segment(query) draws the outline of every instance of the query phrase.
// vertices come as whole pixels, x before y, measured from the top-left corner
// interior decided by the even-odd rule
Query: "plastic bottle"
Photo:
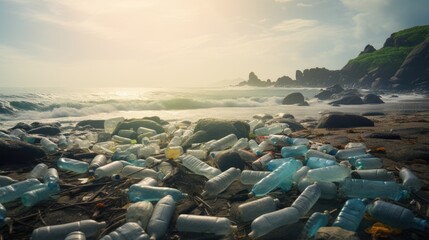
[[[317,158],[327,159],[335,161],[338,159],[334,158],[336,157],[331,155],[317,150],[311,149],[309,149],[305,154],[305,158],[308,159],[312,157]]]
[[[99,239],[102,240],[148,240],[149,238],[148,234],[147,234],[141,226],[134,222],[127,222],[115,230],[106,235]]]
[[[407,198],[409,193],[405,190],[401,188],[403,187],[395,182],[383,181],[374,181],[362,179],[347,179],[342,183],[340,184],[339,191],[341,195],[351,198],[367,198],[371,199],[378,198],[388,198],[396,201]]]
[[[335,220],[333,224],[333,226],[341,227],[342,228],[349,231],[356,231],[364,215],[366,210],[366,206],[365,205],[361,200],[357,199],[350,199],[346,201],[346,202]]]
[[[170,141],[167,146],[168,147],[180,146],[182,142],[182,138],[179,136],[174,136]]]
[[[114,151],[116,147],[116,143],[112,141],[109,141],[105,142],[100,142],[93,145],[92,150],[94,152],[98,154],[106,155],[111,156],[114,154],[113,150]]]
[[[278,187],[285,182],[292,184],[292,176],[302,165],[301,161],[296,161],[292,160],[283,164],[268,175],[255,184],[249,194],[251,196],[263,196]]]
[[[293,182],[296,183],[297,183],[307,175],[307,172],[311,169],[307,166],[304,166],[302,167],[298,170],[297,171],[292,177]]]
[[[242,184],[249,185],[253,185],[259,181],[263,178],[269,175],[272,172],[266,171],[257,171],[247,170],[243,170],[240,175],[240,181]]]
[[[84,233],[80,231],[74,231],[70,233],[69,233],[64,240],[86,240],[86,237]]]
[[[268,162],[274,158],[274,153],[272,152],[270,152],[262,156],[253,162],[252,163],[252,168],[255,170],[261,170],[265,168]]]
[[[304,191],[307,187],[313,184],[317,184],[319,187],[321,191],[320,199],[336,199],[337,197],[337,185],[331,182],[321,182],[323,181],[317,182],[307,177],[303,177],[298,183],[298,189],[300,192]]]
[[[43,177],[46,173],[48,169],[48,167],[47,165],[43,163],[39,163],[32,169],[27,178],[28,179],[33,178],[42,179]]]
[[[67,158],[59,158],[57,161],[57,165],[60,169],[77,173],[84,173],[88,171],[89,164],[83,161]]]
[[[134,184],[129,187],[128,193],[128,197],[131,202],[144,201],[157,201],[166,196],[169,195],[173,197],[175,201],[179,201],[187,197],[187,194],[183,193],[179,190],[174,188],[164,187],[145,186],[137,184]]]
[[[46,151],[48,153],[54,153],[58,150],[58,146],[47,138],[42,138],[40,142],[42,149]]]
[[[269,143],[269,142],[265,140],[261,142],[258,146],[260,151],[262,152],[274,150],[274,146]]]
[[[289,137],[284,135],[270,135],[267,140],[270,144],[275,145],[287,145],[289,141],[288,140]]]
[[[299,219],[299,213],[297,209],[293,207],[288,207],[276,211],[264,214],[252,221],[251,227],[252,231],[247,235],[252,239],[256,239],[260,237],[265,235],[275,229],[285,225],[296,223]]]
[[[118,143],[125,144],[136,144],[137,142],[136,140],[128,138],[122,137],[118,135],[113,135],[111,139],[116,142]]]
[[[383,164],[380,158],[360,158],[355,161],[354,165],[356,168],[357,169],[378,169],[382,168]]]
[[[212,178],[205,183],[205,185],[204,189],[202,193],[202,196],[215,196],[227,189],[231,184],[234,181],[239,177],[241,172],[240,169],[235,168],[231,167],[231,168]]]
[[[323,168],[312,169],[308,171],[307,176],[308,177],[314,180],[319,181],[338,182],[342,182],[346,178],[350,176],[350,169],[347,168],[343,166],[338,165],[334,165],[334,166],[323,167]]]
[[[401,168],[400,172],[399,173],[400,178],[403,180],[402,185],[409,189],[413,192],[418,192],[422,187],[422,183],[420,179],[410,170],[406,168]]]
[[[143,179],[147,177],[156,178],[157,178],[159,174],[157,172],[152,169],[141,167],[139,167],[131,165],[126,165],[128,166],[123,167],[122,171],[119,173],[122,178],[141,179]]]
[[[161,239],[165,234],[167,230],[176,207],[176,203],[172,196],[168,195],[163,198],[156,204],[152,215],[150,219],[147,227],[147,231],[150,236],[151,240]]]
[[[321,193],[320,187],[316,184],[312,184],[306,188],[305,189],[292,204],[291,207],[293,207],[297,209],[299,213],[299,217],[303,217],[310,210],[320,197]]]
[[[137,183],[136,184],[136,185],[145,186],[158,186],[158,182],[153,178],[149,177],[147,177],[143,179]]]
[[[201,149],[193,150],[189,149],[185,152],[189,155],[191,155],[201,160],[205,160],[207,157],[207,151]]]
[[[259,149],[259,145],[257,144],[255,140],[251,139],[250,139],[248,143],[249,147],[252,152],[258,156],[261,156],[262,155],[262,151]]]
[[[192,215],[184,214],[180,214],[178,218],[177,217],[176,227],[179,232],[208,233],[218,235],[226,235],[230,234],[232,229],[231,222],[228,218],[224,217],[206,216]]]
[[[209,179],[210,179],[220,174],[221,172],[219,169],[212,167],[206,163],[193,156],[189,155],[186,155],[181,157],[182,165],[184,166],[196,174],[204,176]]]
[[[344,149],[359,148],[365,148],[366,150],[366,145],[364,143],[358,142],[350,142],[344,146]]]
[[[107,158],[106,156],[102,154],[97,154],[92,160],[89,165],[89,167],[88,171],[90,175],[93,175],[95,171],[97,168],[102,166],[106,164],[107,162]]]
[[[340,160],[346,159],[352,157],[358,156],[366,154],[366,148],[350,148],[348,149],[344,149],[340,150],[336,153],[335,157]]]
[[[329,166],[337,165],[337,163],[335,160],[331,160],[322,158],[314,157],[310,157],[309,159],[308,157],[307,163],[306,165],[312,169],[319,168],[321,168]]]
[[[210,145],[209,151],[218,151],[227,149],[233,146],[238,140],[236,135],[234,134],[230,134],[220,139],[215,141],[214,143]]]
[[[167,133],[162,133],[155,135],[149,138],[149,139],[154,140],[159,140],[162,142],[160,143],[165,143],[167,141],[168,135]]]
[[[353,165],[354,166],[356,161],[359,159],[374,158],[374,156],[373,155],[369,153],[364,153],[366,154],[354,156],[344,159],[350,162],[349,163]]]
[[[415,217],[412,211],[406,208],[390,203],[380,200],[378,200],[368,206],[368,213],[374,218],[386,224],[395,228],[404,229],[408,229],[412,228],[424,231],[428,225],[427,221],[421,218]]]
[[[304,232],[306,233],[307,237],[311,238],[314,237],[319,228],[322,227],[327,226],[329,219],[330,216],[328,211],[323,212],[325,213],[315,212],[313,213],[307,221],[304,227]]]
[[[154,167],[157,165],[158,165],[163,161],[154,157],[148,157],[147,159],[146,157],[145,163],[145,167],[153,168]]]
[[[289,144],[294,146],[303,145],[307,145],[305,146],[309,145],[309,140],[305,138],[289,138],[287,139]]]
[[[125,129],[121,129],[123,130],[119,130],[117,134],[119,136],[131,139],[137,139],[138,134],[133,130]]]
[[[253,201],[244,203],[238,206],[238,211],[239,219],[243,222],[247,222],[251,221],[260,216],[267,213],[272,212],[277,210],[279,204],[279,200],[278,199],[274,199],[269,196],[267,196]]]
[[[158,133],[154,130],[149,128],[142,127],[138,127],[140,128],[137,128],[137,132],[139,135],[142,134],[150,133],[153,136],[157,134]]]
[[[317,150],[334,156],[334,155],[339,151],[330,144],[325,144],[323,145],[318,147]]]
[[[385,169],[370,169],[368,170],[356,170],[352,171],[351,176],[353,178],[370,180],[377,181],[395,181],[395,177],[393,173],[394,172],[390,172]]]
[[[4,203],[12,201],[20,197],[26,192],[35,189],[40,188],[45,186],[39,182],[39,180],[32,178],[33,179],[29,179],[22,181],[6,186],[0,188],[0,203]]]
[[[246,138],[242,138],[238,139],[236,143],[231,147],[232,150],[245,149],[249,147],[248,143],[248,139]]]
[[[40,188],[25,192],[21,197],[21,201],[23,205],[27,207],[31,207],[45,200],[48,200],[51,196],[52,195],[59,193],[60,189],[58,184],[57,183],[56,187],[53,185],[49,186],[49,188],[46,184],[45,187]]]
[[[163,161],[157,166],[158,172],[158,177],[159,179],[164,181],[165,180],[172,176],[175,172],[174,173],[174,168],[169,162]]]
[[[0,187],[2,187],[10,185],[14,183],[17,183],[18,181],[7,176],[0,176]]]
[[[65,148],[67,147],[69,143],[66,137],[67,136],[61,135],[60,135],[58,139],[58,146],[61,148]]]
[[[292,160],[296,160],[296,159],[292,157],[287,157],[289,158],[285,158],[273,159],[268,162],[265,167],[268,171],[273,171],[284,163]]]
[[[298,156],[304,156],[304,155],[308,150],[308,149],[307,145],[299,145],[295,146],[291,146],[283,147],[281,149],[281,154],[283,158]]]
[[[173,146],[171,147],[167,147],[165,150],[165,155],[167,159],[176,159],[183,154],[183,148],[180,146]]]
[[[49,168],[44,176],[43,175],[44,182],[48,187],[52,188],[56,188],[59,182],[59,178],[58,171],[54,168]]]
[[[32,231],[31,240],[36,240],[59,239],[63,239],[71,232],[76,231],[80,231],[84,233],[87,238],[96,237],[99,233],[101,229],[105,227],[106,223],[104,222],[97,222],[93,220],[81,220],[83,221],[78,221],[70,223],[58,225],[46,226],[38,228]]]
[[[148,223],[151,216],[153,212],[153,205],[151,202],[147,201],[142,201],[131,204],[127,209],[126,216],[127,223],[128,222],[135,222],[139,224],[143,229],[146,229]]]
[[[4,206],[0,203],[0,226],[2,226],[4,224],[7,212]]]
[[[110,177],[115,174],[119,174],[126,165],[128,165],[128,163],[124,161],[114,161],[102,166],[97,168],[94,173],[94,177],[97,179],[104,177]]]

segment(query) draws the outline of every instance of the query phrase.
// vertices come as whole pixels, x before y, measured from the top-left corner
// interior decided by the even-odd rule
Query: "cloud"
[[[297,3],[297,6],[300,7],[313,7],[313,5],[312,4],[302,3]]]
[[[298,19],[285,20],[271,28],[275,31],[282,32],[294,32],[308,28],[314,27],[318,24],[317,20],[306,19],[302,19],[296,18]]]

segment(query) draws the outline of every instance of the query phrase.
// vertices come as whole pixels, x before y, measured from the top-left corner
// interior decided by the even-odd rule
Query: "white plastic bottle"
[[[152,215],[150,219],[147,227],[147,231],[150,236],[151,240],[161,239],[165,234],[167,230],[176,207],[176,203],[173,198],[169,194],[163,198],[156,204]]]
[[[239,169],[231,167],[231,168],[212,178],[205,183],[204,191],[202,192],[202,196],[215,196],[220,193],[227,189],[231,184],[234,181],[239,177],[241,172]]]
[[[122,171],[120,172],[120,176],[123,178],[139,179],[143,179],[147,177],[156,178],[158,177],[158,172],[157,172],[152,169],[141,167],[139,167],[131,165],[126,165],[128,166],[123,167]]]
[[[182,165],[184,166],[196,174],[204,176],[209,179],[210,179],[220,174],[222,172],[219,169],[212,167],[206,163],[193,156],[189,155],[186,155],[181,157]]]
[[[253,201],[244,203],[238,206],[238,213],[239,217],[242,222],[246,222],[251,221],[260,216],[267,213],[271,212],[276,211],[279,203],[279,199],[274,199],[269,196],[267,196]]]
[[[84,220],[65,224],[48,226],[38,228],[32,231],[31,240],[36,240],[59,239],[63,239],[71,232],[76,231],[80,231],[84,233],[87,238],[96,237],[101,229],[105,227],[106,223],[104,222],[97,222],[93,220]]]
[[[260,237],[265,235],[275,229],[285,225],[296,223],[300,219],[300,215],[297,209],[293,207],[288,207],[273,212],[267,213],[258,217],[252,222],[251,227],[252,231],[247,235],[252,239],[256,239]]]
[[[115,174],[119,174],[126,165],[128,165],[128,163],[124,161],[114,161],[107,164],[96,169],[94,173],[94,177],[97,179],[104,177],[110,177]]]
[[[128,222],[135,222],[139,224],[145,230],[147,226],[150,218],[151,217],[153,212],[153,208],[154,208],[152,203],[148,201],[142,201],[131,204],[127,209],[126,216],[127,223]]]
[[[86,240],[86,236],[83,232],[79,231],[73,231],[68,234],[64,240]]]
[[[316,184],[314,184],[309,186],[298,196],[298,198],[292,203],[291,207],[293,207],[297,209],[299,213],[299,217],[303,217],[310,210],[320,197],[321,193],[320,187]]]
[[[205,233],[209,233],[217,235],[227,235],[231,233],[232,226],[230,221],[227,217],[204,216],[196,215],[180,214],[178,218],[176,223],[176,227],[179,232],[184,232]]]
[[[236,135],[234,134],[230,134],[220,139],[215,141],[214,143],[210,145],[210,147],[209,151],[218,151],[226,149],[232,147],[238,140]]]
[[[113,231],[107,235],[103,236],[100,240],[131,240],[129,239],[136,240],[147,240],[150,238],[149,237],[141,226],[136,223],[132,222],[127,222]]]

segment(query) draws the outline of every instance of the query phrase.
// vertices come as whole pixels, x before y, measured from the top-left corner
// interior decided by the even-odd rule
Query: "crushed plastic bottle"
[[[285,225],[296,223],[300,219],[299,213],[297,209],[293,207],[288,207],[276,211],[264,214],[252,221],[251,227],[252,231],[247,235],[252,239],[256,239],[267,234],[275,229]]]
[[[57,159],[57,165],[60,169],[77,173],[84,173],[88,171],[89,165],[87,162],[82,161],[68,158],[62,158],[64,157]]]
[[[400,178],[403,180],[402,185],[409,189],[410,189],[411,192],[418,192],[422,187],[422,183],[420,179],[410,170],[406,168],[401,168],[400,172],[399,173]]]
[[[210,179],[220,174],[222,172],[219,169],[212,167],[206,163],[193,156],[189,155],[184,155],[180,157],[183,165],[184,166],[196,174],[204,176],[209,179]]]
[[[207,216],[191,215],[185,214],[180,214],[176,222],[176,227],[179,232],[207,233],[217,235],[227,235],[231,233],[232,228],[231,221],[225,217]]]
[[[274,199],[270,196],[267,196],[253,201],[244,203],[238,206],[238,213],[239,217],[242,222],[247,222],[251,221],[260,216],[267,213],[272,212],[277,210],[279,204],[279,200],[278,199]]]
[[[127,222],[113,231],[107,235],[106,235],[99,239],[102,240],[148,240],[149,238],[148,234],[147,234],[141,226],[136,223],[132,222]]]
[[[405,199],[410,195],[407,191],[403,189],[401,185],[397,184],[396,182],[384,181],[374,181],[362,179],[347,179],[340,184],[339,191],[341,195],[351,198],[367,198],[371,199],[378,198],[388,198],[397,201],[401,199]]]
[[[350,199],[346,201],[346,202],[337,217],[333,224],[333,226],[341,227],[342,228],[349,231],[356,231],[364,215],[366,210],[366,206],[361,200],[357,199]]]
[[[176,207],[176,203],[172,196],[168,195],[163,198],[156,204],[152,215],[150,219],[147,227],[147,231],[150,236],[151,240],[161,239],[165,235],[168,228]]]
[[[126,217],[127,222],[135,222],[139,224],[145,230],[147,226],[150,218],[153,212],[153,208],[154,208],[152,203],[148,201],[141,201],[132,204],[127,208]]]
[[[329,219],[330,216],[328,211],[326,211],[322,213],[318,212],[314,212],[307,221],[304,227],[304,232],[306,233],[307,237],[311,238],[314,237],[319,228],[322,227],[327,226]]]
[[[71,232],[76,231],[80,231],[84,233],[87,238],[95,237],[99,234],[100,230],[104,228],[106,224],[105,222],[97,222],[93,220],[84,220],[65,224],[48,226],[40,227],[32,231],[31,240],[36,240],[59,239],[63,239]]]
[[[212,178],[205,183],[205,186],[203,191],[201,195],[204,196],[215,196],[227,189],[231,184],[234,181],[239,177],[241,172],[240,169],[235,168],[231,167],[231,168]]]

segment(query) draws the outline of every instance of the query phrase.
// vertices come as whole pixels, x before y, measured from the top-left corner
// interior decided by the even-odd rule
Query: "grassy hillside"
[[[392,34],[392,37],[394,41],[401,43],[402,46],[415,46],[422,42],[427,38],[429,37],[429,26],[417,26],[415,27],[403,30],[400,31]]]

